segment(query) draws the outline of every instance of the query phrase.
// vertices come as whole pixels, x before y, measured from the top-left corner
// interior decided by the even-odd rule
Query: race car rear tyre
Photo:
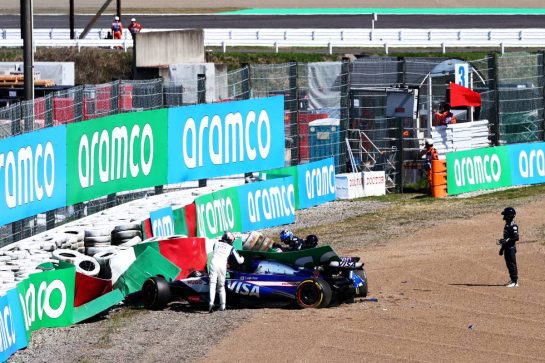
[[[363,269],[360,270],[353,271],[358,277],[362,279],[363,283],[363,285],[356,288],[355,298],[356,297],[366,297],[368,294],[368,284],[367,277],[365,272]]]
[[[329,306],[331,302],[332,296],[331,288],[327,282],[321,279],[317,279],[313,280],[306,280],[300,283],[296,292],[296,300],[299,307],[304,308],[321,308]]]
[[[160,310],[166,307],[170,299],[170,288],[168,282],[161,276],[155,276],[147,279],[144,283],[142,289],[142,299],[145,307],[149,309],[156,310]]]

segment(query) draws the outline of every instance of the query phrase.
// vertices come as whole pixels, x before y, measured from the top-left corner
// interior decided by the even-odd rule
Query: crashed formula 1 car
[[[362,263],[358,257],[339,257],[328,245],[294,252],[273,252],[239,251],[245,258],[245,263],[237,268],[228,270],[226,281],[227,303],[231,306],[257,307],[262,306],[271,307],[298,306],[302,308],[321,308],[336,304],[353,302],[355,297],[365,297],[367,293],[367,277]],[[169,282],[161,276],[155,276],[145,281],[142,290],[142,300],[147,308],[162,309],[171,301],[182,299],[193,305],[203,308],[208,307],[209,293],[209,277],[203,272],[196,272],[185,278]]]

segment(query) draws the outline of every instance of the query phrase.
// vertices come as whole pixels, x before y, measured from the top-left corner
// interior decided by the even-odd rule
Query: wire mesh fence
[[[310,162],[325,157],[334,157],[337,173],[353,171],[382,170],[386,173],[388,191],[401,191],[404,184],[416,183],[421,176],[420,170],[406,170],[407,162],[417,159],[423,139],[430,136],[431,127],[436,125],[434,114],[440,102],[449,100],[449,83],[455,81],[454,64],[460,60],[414,57],[366,57],[355,61],[242,65],[240,69],[230,70],[219,67],[180,73],[176,78],[144,80],[125,80],[96,85],[86,85],[55,92],[31,101],[25,101],[0,108],[0,140],[50,126],[67,124],[122,113],[188,105],[284,95],[285,166]],[[474,110],[457,110],[459,123],[481,118],[489,121],[491,142],[495,145],[544,140],[544,61],[542,53],[507,53],[503,55],[495,54],[470,62],[472,88],[481,94],[482,106]],[[144,190],[119,193],[42,214],[0,227],[0,244],[5,244],[66,222],[143,196],[161,192],[161,186]],[[387,115],[388,93],[399,88],[417,91],[417,111],[415,117],[391,117]]]

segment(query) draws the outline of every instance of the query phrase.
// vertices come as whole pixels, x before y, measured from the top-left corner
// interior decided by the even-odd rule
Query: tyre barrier
[[[107,251],[103,251],[93,255],[93,257],[98,263],[100,267],[100,271],[98,275],[99,278],[106,279],[111,279],[112,275],[110,265],[109,263],[111,258],[115,255],[116,251],[112,249],[112,250]]]
[[[98,276],[101,269],[99,263],[92,257],[84,255],[78,253],[78,257],[76,259],[74,264],[76,268],[76,271],[89,276]]]
[[[243,250],[263,251],[267,251],[270,247],[271,248],[274,242],[273,240],[259,232],[255,231],[251,232],[243,243]]]
[[[66,249],[58,249],[52,252],[52,254],[53,258],[58,260],[61,261],[70,263],[75,265],[76,260],[79,255],[80,257],[79,253],[72,250]]]

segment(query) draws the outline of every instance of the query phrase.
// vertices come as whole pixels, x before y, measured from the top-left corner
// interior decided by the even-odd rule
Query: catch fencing
[[[244,65],[238,69],[216,73],[214,77],[199,75],[171,80],[126,80],[97,85],[84,85],[52,93],[32,101],[25,101],[0,108],[0,139],[9,137],[51,126],[83,121],[115,114],[212,102],[220,102],[278,95],[284,95],[285,165],[296,165],[334,156],[337,173],[357,170],[385,171],[390,192],[416,187],[422,182],[422,170],[406,166],[416,160],[424,138],[430,137],[434,125],[433,114],[440,102],[448,99],[448,84],[454,81],[454,60],[445,58],[393,57],[366,57],[350,61],[310,63],[260,64]],[[495,53],[470,63],[473,89],[481,94],[483,105],[472,114],[467,110],[456,110],[459,122],[482,119],[490,121],[489,139],[491,146],[544,140],[544,53],[509,53],[502,55]],[[173,189],[201,185],[203,181],[114,194],[60,209],[0,227],[0,245],[7,244],[66,222],[128,201],[163,192],[165,188]],[[387,117],[387,95],[390,90],[410,89],[418,91],[418,118]]]

